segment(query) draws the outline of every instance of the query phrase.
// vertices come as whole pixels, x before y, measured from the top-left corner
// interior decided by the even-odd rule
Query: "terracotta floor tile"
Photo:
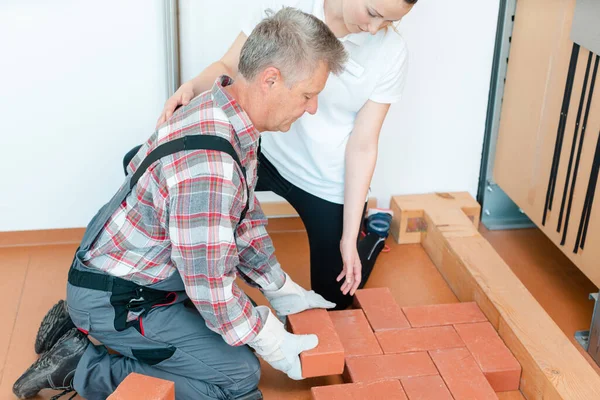
[[[44,246],[36,248],[36,251],[31,253],[27,276],[24,285],[11,344],[7,356],[6,366],[0,386],[0,398],[11,398],[2,396],[12,396],[12,386],[16,380],[37,358],[34,348],[35,337],[41,320],[51,306],[65,296],[66,290],[67,273],[77,245],[69,245]],[[43,391],[41,395],[47,398],[58,392],[52,391]]]
[[[405,378],[401,380],[402,385],[409,399],[410,400],[454,400],[440,375],[433,375],[433,376],[429,376]]]
[[[420,327],[448,325],[464,323],[485,322],[487,319],[475,302],[463,302],[465,303],[443,304],[422,306],[410,307],[404,307],[403,310],[412,327]]]
[[[389,354],[424,351],[447,348],[464,347],[465,344],[458,335],[453,326],[433,326],[435,327],[414,328],[399,330],[392,330],[376,332],[375,334],[385,354]]]
[[[281,265],[282,269],[289,274],[292,279],[299,285],[308,290],[310,289],[310,268],[309,251],[307,237],[303,230],[298,232],[294,232],[276,233],[271,236],[276,250],[276,256]],[[243,280],[238,278],[236,282],[243,291],[249,296],[259,305],[269,305],[269,303],[259,290],[246,284]]]
[[[333,323],[344,348],[345,357],[350,357],[372,355],[383,354],[382,350],[362,310],[344,310],[342,311],[330,311],[329,315]]]
[[[0,292],[3,298],[2,305],[0,308],[0,321],[2,321],[2,327],[0,330],[0,383],[2,380],[4,369],[10,367],[6,365],[7,357],[17,318],[18,310],[22,295],[23,287],[27,273],[30,254],[26,248],[0,248],[0,265],[2,268],[2,278],[0,281]]]
[[[391,329],[408,329],[410,326],[400,307],[396,302],[388,287],[383,288],[373,288],[358,290],[355,295],[354,302],[355,307],[363,310],[374,332]]]
[[[399,307],[421,305],[459,302],[456,297],[443,278],[421,245],[398,245],[389,237],[385,242],[390,248],[390,252],[380,254],[365,288],[389,288]]]
[[[402,386],[398,380],[385,381],[370,383],[358,383],[338,385],[323,387],[313,387],[311,390],[313,400],[408,400],[406,395],[403,390]]]
[[[296,314],[288,316],[288,323],[292,333],[299,334],[314,334],[318,336],[319,342],[316,348],[301,353],[300,358],[302,366],[302,373],[303,377],[313,377],[333,375],[338,375],[342,373],[344,369],[344,349],[333,323],[331,320],[327,311],[323,309],[312,309]]]
[[[411,353],[384,355],[350,358],[346,360],[346,370],[344,374],[345,381],[354,383],[359,382],[371,382],[390,379],[398,379],[416,376],[425,376],[439,374],[427,352]]]
[[[259,386],[263,394],[264,400],[309,400],[312,398],[311,393],[311,387],[342,384],[343,380],[341,375],[310,378],[297,381],[289,379],[283,372],[274,369],[268,364],[261,359],[261,378]]]
[[[525,400],[525,398],[520,391],[512,391],[508,392],[497,392],[496,395],[497,395],[499,400]]]
[[[486,377],[493,389],[497,392],[519,390],[521,371],[521,366],[511,352],[506,346],[492,325],[488,321],[483,323],[465,324],[456,325],[455,328]]]
[[[576,343],[573,335],[576,330],[588,329],[594,304],[588,300],[588,294],[598,289],[538,229],[498,231],[486,231],[482,224],[482,232],[515,273],[591,364],[594,369],[600,373],[600,369]],[[457,299],[420,245],[398,245],[388,238],[387,243],[392,251],[380,255],[365,288],[388,287],[400,307],[434,304],[457,303]],[[5,364],[5,369],[10,371],[10,377],[0,385],[0,399],[15,399],[11,391],[12,383],[36,357],[33,351],[33,339],[42,316],[55,300],[64,296],[64,286],[48,285],[50,293],[41,294],[42,299],[49,295],[55,298],[43,300],[38,310],[31,299],[26,299],[28,306],[22,306],[13,330],[20,333],[8,351],[10,361]],[[272,238],[282,267],[300,284],[308,289],[310,284],[308,244],[305,232],[290,232],[298,229],[302,224],[296,224],[292,227],[282,226],[277,228],[288,232],[274,234]],[[311,378],[300,381],[291,380],[262,361],[263,366],[260,387],[267,400],[311,400],[310,387],[342,383],[341,376]],[[47,269],[60,271],[64,267],[64,280],[76,246],[72,245],[69,251],[60,251],[53,256],[43,245],[27,248],[34,253],[41,253]],[[523,400],[521,392],[502,392],[497,394],[500,400]],[[267,304],[259,290],[248,288],[248,292],[260,304]],[[36,398],[47,399],[56,392],[46,391]],[[8,327],[4,323],[0,327],[0,334],[6,335]],[[2,248],[0,252],[0,258],[8,249]],[[30,322],[21,322],[21,315]],[[1,268],[7,269],[5,263],[0,263]],[[30,337],[25,338],[28,328]],[[9,251],[23,251],[15,248]],[[26,283],[23,289],[32,285]],[[30,317],[26,314],[37,314]]]
[[[429,352],[439,372],[455,400],[488,400],[497,399],[496,395],[478,366],[474,359],[466,348],[456,348],[452,349],[437,350]]]

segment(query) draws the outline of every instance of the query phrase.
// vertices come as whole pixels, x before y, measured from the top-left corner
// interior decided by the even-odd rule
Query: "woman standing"
[[[337,309],[343,309],[350,305],[355,291],[364,285],[388,234],[391,215],[383,212],[376,212],[368,217],[366,223],[368,233],[364,239],[358,241],[370,184],[377,158],[379,134],[390,104],[400,100],[407,72],[407,50],[403,40],[391,24],[401,20],[418,0],[272,0],[257,7],[228,51],[220,60],[212,64],[193,79],[183,84],[166,103],[158,125],[170,117],[177,106],[188,104],[191,99],[211,87],[217,77],[223,74],[235,77],[241,49],[254,26],[265,16],[268,9],[275,11],[284,6],[290,6],[312,14],[324,21],[344,45],[350,56],[344,72],[338,76],[330,75],[326,86],[319,96],[319,106],[315,115],[305,115],[295,122],[287,133],[275,135],[263,133],[256,190],[272,191],[284,198],[296,209],[306,228],[310,246],[311,278],[312,289],[337,305]],[[315,94],[306,93],[307,100]]]

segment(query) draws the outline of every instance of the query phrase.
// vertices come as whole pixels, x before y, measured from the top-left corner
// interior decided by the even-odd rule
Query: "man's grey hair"
[[[342,44],[331,31],[324,22],[313,16],[291,7],[285,7],[275,13],[268,9],[266,18],[261,21],[254,29],[246,41],[241,51],[238,70],[245,79],[251,81],[262,71],[266,68],[272,66],[278,69],[289,88],[299,81],[308,78],[321,62],[325,62],[330,72],[337,74],[342,72],[348,56]]]

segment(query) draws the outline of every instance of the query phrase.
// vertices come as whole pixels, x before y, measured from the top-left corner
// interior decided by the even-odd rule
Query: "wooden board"
[[[517,2],[499,130],[494,167],[494,179],[509,196],[590,280],[600,287],[600,269],[597,261],[600,257],[600,248],[591,244],[600,241],[600,200],[595,196],[589,223],[585,249],[574,252],[597,141],[600,133],[600,79],[596,81],[591,103],[573,196],[570,214],[567,219],[567,212],[577,155],[592,74],[590,70],[587,88],[582,102],[586,67],[590,51],[582,47],[579,51],[565,126],[563,140],[552,199],[552,209],[547,212],[544,222],[544,213],[560,119],[573,45],[570,35],[576,0],[551,1],[543,0],[529,0]],[[580,103],[583,107],[577,130],[578,134],[573,162],[569,165]],[[561,232],[558,232],[560,211],[564,199],[564,205]],[[562,241],[565,223],[568,227],[563,245]],[[591,66],[593,71],[595,58],[593,54]]]
[[[444,209],[443,203],[429,206],[424,197],[423,213],[427,223],[427,230],[422,236],[422,244],[425,249],[460,301],[476,301],[523,368],[520,390],[527,399],[550,399],[583,400],[600,398],[600,377],[514,274],[509,267],[476,229],[467,230],[473,224],[465,214],[460,219],[453,206]],[[396,196],[396,201],[401,205],[405,196]],[[408,202],[419,200],[414,196],[406,197]],[[445,210],[449,212],[450,216],[445,215]],[[401,214],[394,218],[402,218]]]
[[[395,214],[401,218],[394,218],[392,222],[391,233],[399,244],[420,243],[422,239],[422,235],[427,231],[427,221],[424,215],[424,207],[428,207],[430,211],[438,209],[445,210],[443,214],[437,217],[446,219],[445,223],[449,224],[453,222],[457,222],[457,218],[461,220],[466,214],[471,221],[465,228],[468,231],[479,228],[481,206],[472,198],[468,192],[455,192],[453,193],[435,193],[418,195],[400,196],[393,196],[390,203],[390,207]],[[454,212],[448,212],[451,208]]]

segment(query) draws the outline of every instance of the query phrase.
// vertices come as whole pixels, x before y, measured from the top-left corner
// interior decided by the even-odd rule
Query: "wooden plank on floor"
[[[577,400],[600,399],[600,378],[589,364],[492,247],[478,232],[472,235],[465,235],[464,227],[470,223],[466,214],[461,222],[453,211],[450,218],[442,218],[439,207],[425,206],[423,215],[428,221],[427,231],[423,236],[423,246],[457,296],[462,301],[476,301],[520,363],[523,369],[520,391],[529,399],[554,399]],[[446,223],[448,221],[456,221],[456,227]],[[435,221],[446,221],[440,225]]]
[[[28,265],[30,256],[28,251],[22,248],[10,248],[8,249],[0,249],[0,266],[2,266],[2,278],[0,281],[0,292],[3,298],[2,305],[0,308],[0,321],[2,321],[2,329],[0,329],[0,383],[6,367],[7,356],[15,326],[19,305],[21,299],[23,287],[27,273]]]

